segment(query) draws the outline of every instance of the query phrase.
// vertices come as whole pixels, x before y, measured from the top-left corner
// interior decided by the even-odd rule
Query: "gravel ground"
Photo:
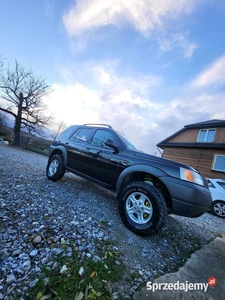
[[[47,265],[54,270],[55,266],[52,261],[52,257],[62,255],[70,256],[74,249],[79,251],[81,261],[86,256],[92,257],[94,260],[99,259],[97,246],[94,240],[105,241],[110,240],[114,241],[114,246],[121,254],[121,258],[126,268],[125,276],[117,283],[109,285],[114,299],[130,299],[139,288],[160,275],[178,270],[184,264],[191,254],[212,240],[217,236],[225,233],[224,220],[207,213],[200,217],[195,219],[173,216],[168,216],[167,225],[156,235],[144,238],[131,233],[122,223],[118,212],[116,199],[114,194],[85,180],[68,173],[58,182],[51,182],[46,178],[45,173],[47,158],[37,154],[3,145],[0,145],[0,299],[25,299],[27,289],[34,286],[40,275],[42,266]],[[61,247],[62,243],[69,247]]]

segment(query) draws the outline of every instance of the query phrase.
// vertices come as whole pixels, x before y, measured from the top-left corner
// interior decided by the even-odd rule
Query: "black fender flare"
[[[50,149],[50,153],[49,157],[51,157],[51,156],[60,152],[62,153],[64,161],[64,167],[68,166],[67,165],[67,152],[65,148],[66,147],[60,146],[56,146],[58,147],[54,147],[53,149]]]
[[[135,165],[128,167],[122,171],[117,181],[116,188],[116,193],[118,196],[121,191],[121,187],[123,184],[124,179],[129,175],[133,173],[139,172],[143,172],[156,177],[159,178],[159,177],[167,175],[167,174],[160,169],[151,166],[140,164],[136,165]]]

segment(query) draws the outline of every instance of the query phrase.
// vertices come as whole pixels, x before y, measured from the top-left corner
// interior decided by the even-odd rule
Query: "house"
[[[189,165],[200,171],[203,176],[213,178],[225,178],[225,120],[219,120],[215,119],[202,122],[186,125],[180,130],[159,143],[156,145],[163,150],[163,157]]]

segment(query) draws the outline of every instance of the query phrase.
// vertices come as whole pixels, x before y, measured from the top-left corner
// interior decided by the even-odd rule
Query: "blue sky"
[[[155,145],[187,124],[214,119],[225,119],[225,2],[218,0],[81,0],[74,1],[66,0],[12,0],[8,1],[0,0],[0,54],[5,58],[4,63],[13,65],[14,58],[25,67],[34,71],[35,75],[42,76],[54,90],[45,100],[56,121],[65,121],[68,125],[95,122],[108,123],[131,138],[142,149],[153,154],[158,153]]]

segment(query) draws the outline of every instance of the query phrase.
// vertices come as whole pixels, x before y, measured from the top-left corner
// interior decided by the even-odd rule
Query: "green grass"
[[[223,238],[223,234],[221,233],[217,233],[217,237],[222,238]]]
[[[102,259],[99,261],[95,261],[91,258],[87,257],[81,261],[79,259],[79,253],[74,251],[72,257],[60,257],[53,259],[57,263],[57,267],[54,271],[47,267],[43,268],[41,277],[35,286],[30,289],[26,298],[26,300],[43,300],[47,299],[64,300],[79,300],[88,299],[92,300],[97,299],[101,299],[108,300],[112,299],[109,289],[108,283],[119,280],[123,273],[124,267],[120,260],[118,252],[114,250],[114,249],[110,243],[101,242],[103,251],[96,254]],[[60,273],[62,266],[66,266],[66,271]],[[81,272],[81,268],[83,268],[83,272]]]
[[[186,236],[186,239],[195,243],[200,246],[201,246],[201,242],[199,237],[198,237],[190,234]]]

